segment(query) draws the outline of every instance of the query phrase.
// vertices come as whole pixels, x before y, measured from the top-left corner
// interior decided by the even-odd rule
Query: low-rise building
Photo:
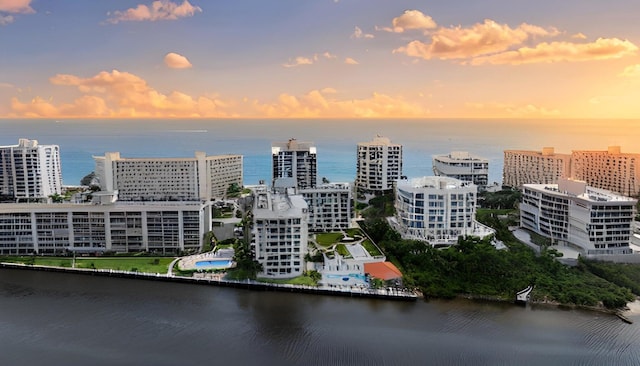
[[[494,234],[493,230],[479,223],[475,219],[477,194],[477,186],[472,183],[446,177],[424,177],[407,180],[402,180],[397,183],[395,207],[396,215],[392,223],[403,238],[426,241],[433,246],[443,246],[456,244],[459,237],[473,236],[484,237]]]
[[[566,179],[562,179],[556,184],[527,184],[523,185],[522,201],[520,205],[520,225],[525,228],[551,239],[554,244],[565,244],[577,247],[586,255],[612,254],[627,254],[632,252],[629,246],[633,232],[633,223],[636,211],[637,200],[616,194],[606,190],[590,187],[585,182]]]
[[[75,204],[67,203],[41,204],[29,203],[8,203],[0,205],[0,255],[47,254],[61,254],[71,251],[93,253],[113,251],[118,252],[136,252],[145,251],[164,254],[175,254],[185,251],[201,251],[203,234],[211,229],[210,203],[190,202],[119,202],[103,204],[96,203]],[[107,198],[103,202],[111,202]]]

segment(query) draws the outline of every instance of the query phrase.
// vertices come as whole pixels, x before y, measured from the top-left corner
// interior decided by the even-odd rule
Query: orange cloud
[[[634,64],[636,65],[631,65],[626,67],[623,71],[623,72],[619,74],[619,76],[624,77],[632,78],[636,78],[640,77],[640,64]]]
[[[134,8],[130,8],[124,11],[114,11],[107,20],[107,22],[114,24],[124,21],[147,21],[170,20],[175,20],[181,18],[194,16],[196,12],[202,12],[201,8],[190,4],[187,0],[183,1],[183,3],[179,5],[168,0],[159,0],[154,2],[149,6],[141,4]]]
[[[408,30],[415,30],[422,29],[424,30],[436,28],[436,24],[432,17],[424,14],[418,10],[406,10],[401,16],[395,17],[392,21],[392,27],[386,27],[378,28],[379,30],[383,30],[389,32],[402,33]]]
[[[13,13],[19,13],[26,14],[35,12],[33,8],[32,9],[30,5],[32,0],[0,0],[0,12]]]
[[[358,65],[359,63],[354,59],[350,57],[346,57],[344,61],[345,64],[354,65]]]
[[[216,96],[192,96],[179,91],[173,91],[167,94],[162,93],[149,86],[145,80],[134,74],[114,70],[110,72],[104,71],[92,77],[84,78],[68,74],[59,74],[49,79],[53,85],[74,87],[84,95],[69,103],[56,103],[52,100],[37,97],[28,102],[23,102],[16,98],[11,99],[10,111],[6,117],[49,118],[69,118],[73,117],[90,118],[124,118],[143,117],[166,118],[176,117],[189,118],[243,117],[250,118],[302,118],[306,117],[323,118],[343,118],[424,117],[430,113],[420,105],[410,102],[401,98],[373,92],[370,98],[341,100],[337,91],[332,88],[313,90],[303,95],[297,96],[284,93],[279,96],[275,102],[269,103],[246,99],[239,101],[224,101]]]
[[[294,67],[302,65],[309,65],[313,64],[313,60],[309,58],[301,56],[299,56],[292,60],[291,61],[290,59],[288,63],[283,64],[284,67]]]
[[[621,40],[617,38],[599,38],[595,42],[585,43],[559,42],[553,42],[549,43],[545,42],[538,44],[534,47],[524,47],[517,50],[504,52],[475,58],[471,61],[471,64],[478,65],[487,63],[492,64],[510,64],[514,65],[532,63],[568,61],[569,62],[596,60],[615,59],[630,55],[636,54],[639,48],[628,40]]]
[[[182,69],[185,68],[190,68],[193,66],[190,62],[186,57],[176,53],[171,52],[165,55],[164,60],[166,66],[170,68]]]
[[[554,29],[548,30],[524,23],[516,28],[512,28],[505,24],[499,24],[492,20],[487,19],[482,23],[477,23],[469,28],[456,27],[440,28],[431,34],[431,42],[427,44],[417,40],[410,42],[407,46],[396,49],[393,53],[402,53],[409,56],[421,58],[427,60],[434,58],[443,59],[460,59],[504,51],[515,45],[519,45],[531,37],[536,36],[551,36],[559,33]]]
[[[27,103],[20,102],[16,97],[11,100],[11,115],[18,117],[189,117],[229,117],[218,108],[225,104],[215,98],[203,96],[199,97],[193,97],[178,91],[173,91],[168,94],[164,94],[152,88],[142,78],[130,73],[114,70],[110,72],[104,71],[90,78],[82,78],[74,75],[60,74],[51,78],[50,82],[55,85],[66,86],[76,86],[81,93],[85,94],[71,103],[56,104],[38,97]]]
[[[545,107],[537,106],[533,104],[524,104],[526,105],[509,103],[466,103],[465,107],[474,110],[473,115],[475,117],[501,117],[508,116],[520,118],[549,117],[555,117],[560,116],[561,112],[556,109],[550,109]]]
[[[330,96],[335,94],[335,90],[334,89],[313,90],[302,96],[294,96],[287,94],[280,95],[277,102],[269,104],[252,101],[251,106],[256,115],[250,117],[283,118],[383,118],[388,117],[405,118],[426,117],[430,112],[419,105],[407,101],[399,97],[394,97],[379,93],[375,93],[369,98],[360,99],[340,100]]]

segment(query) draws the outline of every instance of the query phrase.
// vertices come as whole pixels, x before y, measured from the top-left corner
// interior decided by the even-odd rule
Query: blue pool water
[[[232,260],[228,260],[224,259],[226,260],[215,260],[199,261],[195,263],[195,266],[198,267],[202,268],[219,269],[230,268],[232,264]]]

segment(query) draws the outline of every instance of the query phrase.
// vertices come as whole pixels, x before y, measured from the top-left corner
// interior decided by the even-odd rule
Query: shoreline
[[[396,292],[381,290],[358,290],[334,288],[323,288],[300,285],[265,283],[251,280],[243,281],[238,281],[218,279],[186,277],[156,273],[122,271],[118,270],[75,268],[33,265],[17,263],[0,262],[0,269],[10,269],[40,271],[47,272],[68,273],[97,276],[145,280],[151,280],[167,282],[184,283],[242,289],[257,291],[263,291],[286,292],[359,298],[380,299],[396,301],[417,301],[418,297],[415,293],[405,292]]]

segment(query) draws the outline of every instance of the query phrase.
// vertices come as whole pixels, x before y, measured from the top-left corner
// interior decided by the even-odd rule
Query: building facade
[[[402,145],[391,143],[390,139],[385,137],[377,136],[371,141],[358,143],[357,148],[357,160],[356,187],[359,189],[372,192],[380,192],[392,190],[395,182],[399,180],[402,176]]]
[[[404,239],[412,239],[426,241],[433,246],[443,246],[456,244],[459,237],[474,236],[483,237],[493,234],[493,230],[479,223],[475,219],[477,194],[477,186],[472,183],[446,177],[424,177],[398,181],[396,188],[396,199],[395,203],[396,215],[392,223]]]
[[[560,179],[558,184],[525,184],[523,188],[522,201],[520,205],[520,226],[547,237],[554,243],[573,245],[581,249],[586,255],[609,254],[627,254],[632,252],[629,246],[633,232],[633,224],[636,211],[637,200],[628,197],[622,196],[606,190],[590,187],[585,182],[566,179]]]
[[[196,152],[195,158],[122,158],[117,151],[100,156],[94,156],[96,167],[96,176],[103,191],[117,191],[119,201],[189,201],[208,200],[225,197],[227,190],[231,184],[236,184],[241,187],[243,183],[243,157],[239,155],[206,156],[205,152]]]
[[[571,155],[555,153],[553,147],[544,147],[541,152],[534,151],[514,150],[504,150],[503,180],[503,185],[516,188],[520,188],[524,184],[552,184],[557,183],[560,178],[567,178],[571,176]]]
[[[8,199],[39,199],[62,193],[62,183],[59,145],[40,145],[37,140],[19,139],[18,145],[0,146],[0,194]]]
[[[263,270],[260,275],[265,277],[278,278],[287,278],[299,276],[304,272],[305,266],[304,257],[307,252],[308,238],[308,206],[304,199],[299,195],[272,192],[265,189],[257,189],[254,193],[252,244],[256,260],[262,264]]]
[[[145,251],[164,254],[177,254],[184,251],[197,251],[202,249],[202,240],[204,233],[211,230],[211,211],[209,203],[191,202],[119,202],[111,204],[77,204],[57,203],[53,204],[9,203],[0,205],[0,255],[47,254],[62,254],[70,251],[92,253],[112,251],[119,252],[136,252]]]
[[[312,188],[302,189],[298,191],[302,196],[308,205],[309,219],[309,232],[324,232],[345,230],[351,226],[352,219],[354,218],[353,201],[353,190],[351,184],[347,183],[325,183]]]
[[[488,185],[489,160],[478,156],[472,155],[467,152],[455,151],[445,155],[437,155],[433,157],[432,163],[433,171],[436,176],[443,176],[453,178],[464,181],[469,181],[478,186],[484,187]]]
[[[585,181],[590,186],[611,191],[628,196],[638,196],[640,193],[640,154],[634,153],[622,153],[619,146],[611,146],[605,151],[573,151],[571,157],[571,171],[573,179]]]
[[[312,188],[316,186],[317,176],[317,155],[316,148],[312,142],[300,142],[295,139],[289,139],[288,142],[276,142],[272,143],[272,185],[277,179],[284,178],[294,178],[298,189]]]

